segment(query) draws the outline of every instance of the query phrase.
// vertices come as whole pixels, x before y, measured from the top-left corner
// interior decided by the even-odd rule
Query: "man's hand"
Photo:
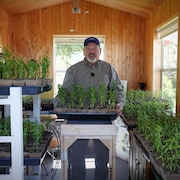
[[[118,116],[120,116],[122,112],[123,109],[121,104],[119,102],[117,105],[117,112]]]

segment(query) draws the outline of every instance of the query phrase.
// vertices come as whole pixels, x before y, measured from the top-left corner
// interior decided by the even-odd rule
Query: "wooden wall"
[[[16,54],[23,55],[28,58],[32,58],[28,46],[28,41],[32,41],[33,51],[33,57],[38,58],[46,49],[53,61],[53,35],[105,35],[106,43],[105,57],[116,69],[121,79],[128,79],[128,89],[134,88],[138,88],[138,82],[146,82],[146,71],[144,71],[145,53],[145,49],[146,45],[145,42],[146,18],[98,5],[80,0],[81,14],[73,14],[69,3],[62,4],[22,14],[15,15],[11,17],[11,45]],[[77,32],[70,33],[69,29],[75,29]],[[50,76],[52,77],[53,68],[51,65],[51,72]],[[89,10],[89,14],[84,14],[85,10]]]
[[[0,53],[2,50],[2,46],[5,45],[9,45],[10,43],[10,31],[9,27],[10,27],[9,23],[10,19],[9,15],[7,13],[0,9]]]

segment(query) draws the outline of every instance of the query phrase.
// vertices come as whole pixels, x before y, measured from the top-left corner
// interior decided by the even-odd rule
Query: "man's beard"
[[[94,63],[98,60],[96,58],[92,59],[93,58],[87,58],[87,60],[88,62],[93,64]]]

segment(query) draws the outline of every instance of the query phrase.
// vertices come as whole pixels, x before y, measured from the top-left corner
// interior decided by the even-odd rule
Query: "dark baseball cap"
[[[87,44],[92,42],[99,46],[100,46],[100,43],[98,39],[94,37],[87,37],[89,38],[85,39],[84,44],[84,46],[87,46]]]

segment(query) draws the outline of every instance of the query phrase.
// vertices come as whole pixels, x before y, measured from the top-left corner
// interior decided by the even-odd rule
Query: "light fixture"
[[[85,14],[89,14],[89,10],[87,10],[83,13]]]
[[[72,9],[72,13],[75,14],[80,14],[81,13],[81,9],[80,9],[78,0],[70,0],[71,7]]]
[[[77,30],[73,29],[68,30],[72,33],[73,32],[77,32],[75,31]]]

